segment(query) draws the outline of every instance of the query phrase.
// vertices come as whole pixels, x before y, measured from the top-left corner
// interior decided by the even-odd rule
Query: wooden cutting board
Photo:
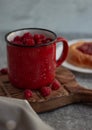
[[[92,103],[92,90],[90,90],[80,86],[77,82],[73,73],[67,69],[63,67],[58,67],[56,71],[56,79],[60,81],[61,85],[60,89],[56,90],[53,90],[51,94],[49,96],[45,97],[42,96],[39,91],[33,91],[33,97],[28,100],[31,105],[35,111],[39,113],[40,112],[44,112],[53,110],[60,107],[74,103],[80,103],[78,102],[85,103]],[[4,96],[16,98],[20,99],[24,99],[24,90],[19,89],[12,86],[8,78],[8,75],[4,75],[0,74],[0,96]]]

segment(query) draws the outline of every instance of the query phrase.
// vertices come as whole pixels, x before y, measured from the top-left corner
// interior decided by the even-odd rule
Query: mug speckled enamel
[[[68,51],[68,46],[67,42],[64,38],[60,37],[57,38],[56,34],[50,30],[37,28],[27,28],[23,29],[15,30],[7,34],[5,37],[7,44],[7,53],[8,69],[8,73],[10,81],[15,87],[27,89],[27,88],[32,89],[39,89],[44,86],[46,86],[52,83],[55,77],[55,73],[56,67],[57,67],[62,64],[62,63],[66,58]],[[35,34],[35,33],[39,34],[43,34],[47,37],[51,38],[52,40],[51,42],[44,44],[37,45],[33,46],[29,46],[12,44],[11,42],[14,38],[16,36],[20,36],[24,34],[26,32],[30,32],[31,34]],[[59,59],[57,61],[56,58],[56,43],[57,43],[60,42],[63,44],[63,50],[61,55]]]

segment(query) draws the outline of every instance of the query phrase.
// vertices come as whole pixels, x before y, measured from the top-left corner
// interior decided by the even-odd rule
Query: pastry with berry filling
[[[92,42],[78,41],[80,42],[78,42],[74,44],[69,47],[69,51],[67,59],[67,63],[68,61],[69,63],[79,67],[87,68],[92,69]]]

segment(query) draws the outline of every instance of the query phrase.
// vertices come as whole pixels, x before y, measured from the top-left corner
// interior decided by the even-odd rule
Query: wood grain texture
[[[33,97],[28,100],[31,105],[35,111],[39,113],[39,112],[43,112],[50,111],[57,108],[74,103],[83,102],[88,103],[92,103],[92,90],[86,89],[80,86],[75,79],[75,76],[68,70],[63,67],[58,67],[56,71],[56,78],[61,84],[61,85],[60,89],[56,90],[53,90],[51,94],[49,96],[45,97],[43,97],[39,91],[33,91]],[[13,87],[9,81],[8,76],[9,75],[4,75],[0,74],[0,96],[4,96],[11,97],[15,98],[24,99],[24,90]]]

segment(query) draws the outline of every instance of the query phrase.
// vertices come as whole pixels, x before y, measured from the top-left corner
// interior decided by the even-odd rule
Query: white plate
[[[92,69],[88,69],[84,68],[86,69],[78,67],[77,67],[73,65],[68,63],[66,60],[62,65],[63,66],[71,70],[83,73],[87,73],[92,74]],[[76,42],[81,41],[89,41],[87,42],[92,41],[92,39],[78,39],[74,40],[68,41],[69,46],[76,43]],[[58,46],[57,49],[57,58],[59,58],[61,50],[61,46]]]

